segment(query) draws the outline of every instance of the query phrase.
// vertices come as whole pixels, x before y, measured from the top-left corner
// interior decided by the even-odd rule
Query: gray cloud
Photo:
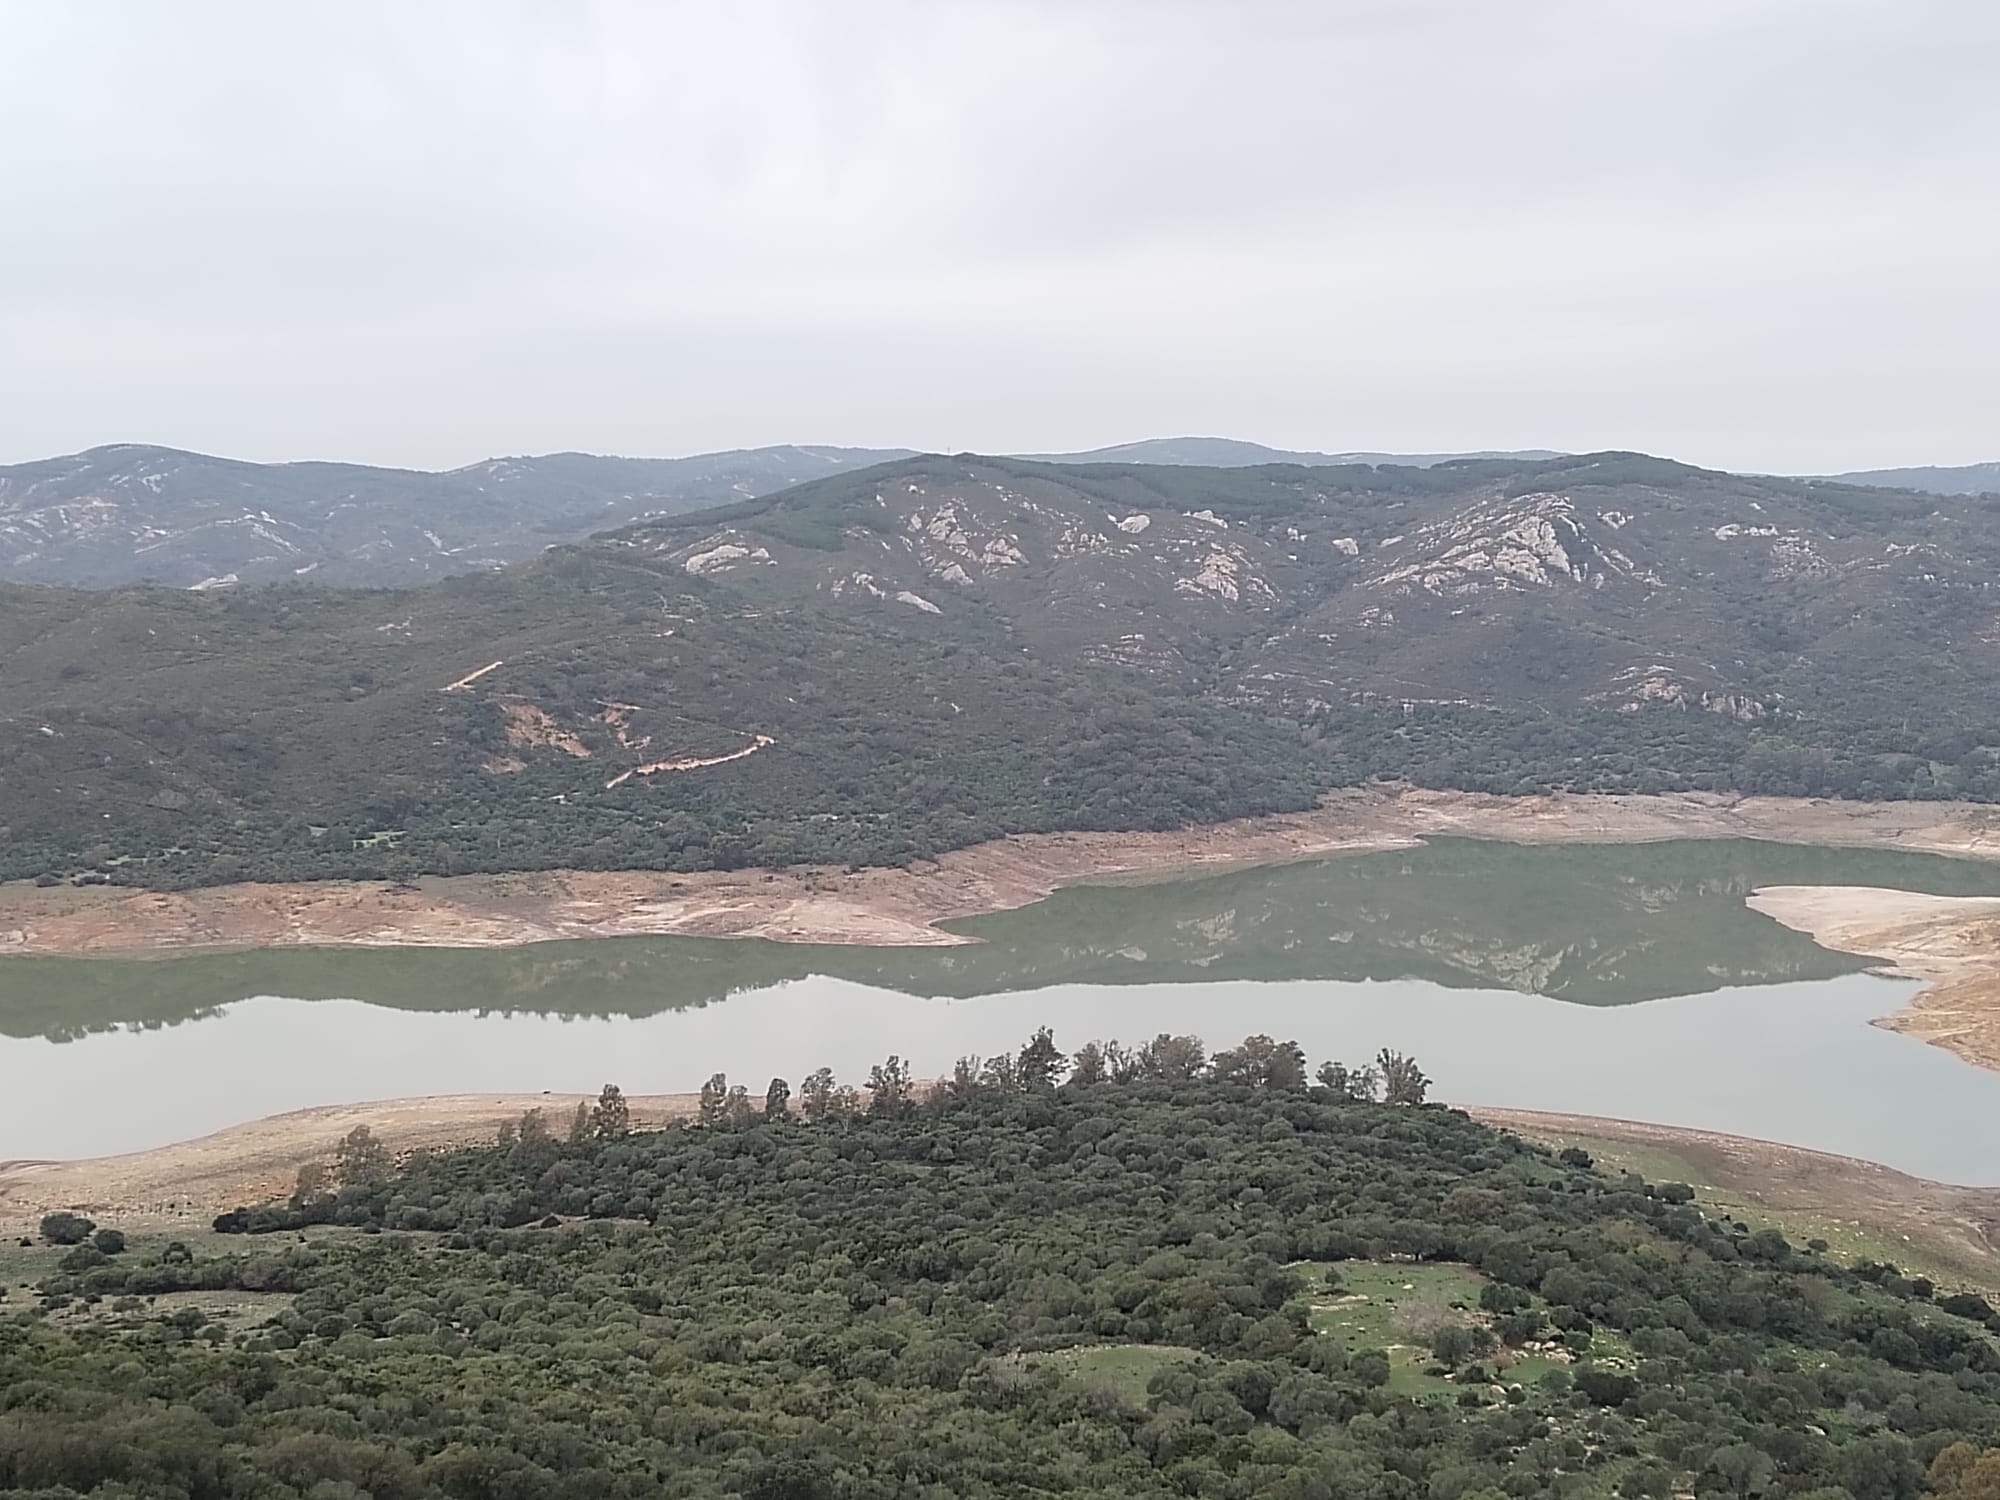
[[[1726,466],[1801,469],[1994,457],[2000,261],[2000,9],[1980,0],[1603,0],[1038,3],[449,4],[0,4],[0,460],[131,438],[260,457],[339,456],[431,465],[560,446],[656,454],[789,439],[1036,450],[1195,430],[1311,447],[1635,446]]]

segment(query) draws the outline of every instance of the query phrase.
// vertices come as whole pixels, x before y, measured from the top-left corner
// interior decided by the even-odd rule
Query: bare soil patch
[[[1902,1010],[1874,1022],[1878,1025],[1924,1039],[1982,1067],[2000,1069],[2000,898],[1940,896],[1869,887],[1782,886],[1759,889],[1748,898],[1748,905],[1831,949],[1886,960],[1878,972],[1927,981],[1926,987]]]
[[[556,749],[575,758],[590,758],[591,752],[574,733],[565,728],[541,707],[524,701],[506,699],[500,704],[506,723],[506,736],[509,744],[518,748],[546,747]]]

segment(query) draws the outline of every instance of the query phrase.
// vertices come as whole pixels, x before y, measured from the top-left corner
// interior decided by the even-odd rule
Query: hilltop
[[[1362,451],[1336,453],[1279,449],[1253,442],[1230,438],[1188,436],[1142,440],[1082,451],[1020,455],[1032,461],[1067,464],[1090,463],[1137,463],[1211,467],[1244,467],[1275,464],[1326,466],[1361,464],[1429,467],[1444,462],[1467,459],[1539,460],[1561,456],[1553,450],[1483,450],[1447,453],[1414,454]]]
[[[0,1336],[0,1382],[12,1393],[0,1485],[30,1493],[367,1494],[407,1497],[657,1495],[805,1500],[1046,1495],[1276,1497],[1807,1495],[1856,1499],[1985,1494],[2000,1464],[2000,1313],[1964,1286],[1749,1223],[1654,1146],[1643,1174],[1600,1170],[1586,1148],[1544,1148],[1431,1103],[1417,1061],[1385,1050],[1368,1066],[1310,1065],[1297,1044],[1259,1035],[1213,1054],[1194,1036],[1088,1043],[1066,1056],[1044,1028],[1016,1053],[965,1059],[939,1088],[920,1087],[892,1055],[858,1089],[830,1072],[705,1084],[692,1118],[649,1130],[664,1100],[631,1101],[613,1084],[563,1118],[535,1095],[491,1144],[393,1162],[366,1124],[326,1144],[287,1200],[232,1209],[198,1235],[52,1213],[13,1256],[30,1281]],[[1988,1195],[1930,1191],[1931,1219],[1990,1220]]]
[[[894,456],[894,451],[786,446],[666,459],[633,459],[574,453],[496,459],[440,473],[340,463],[253,463],[147,445],[120,444],[0,469],[0,580],[90,586],[151,582],[198,588],[299,578],[334,584],[409,584],[531,557],[545,547],[652,514],[718,504]]]
[[[1981,508],[1826,484],[1738,477],[1637,455],[1604,454],[1540,461],[1457,461],[1436,466],[1268,466],[1223,470],[1126,465],[1046,466],[972,457],[911,459],[723,509],[639,525],[602,543],[759,598],[814,596],[909,622],[915,613],[998,624],[1038,654],[1113,664],[1230,702],[1307,721],[1357,703],[1449,705],[1505,713],[1686,707],[1746,722],[1806,715],[1901,720],[1916,680],[1934,687],[1927,714],[1971,701],[2000,669],[2000,603],[1991,581],[2000,558],[2000,521]],[[1889,672],[1872,707],[1855,684]]]
[[[166,883],[493,870],[895,863],[1015,832],[1176,827],[1308,806],[1326,789],[1380,778],[1490,792],[1727,790],[1815,796],[1999,798],[2000,513],[1976,501],[1719,473],[1632,454],[1402,466],[1047,465],[972,456],[907,458],[701,513],[649,519],[502,570],[410,589],[0,590],[0,650],[12,687],[0,734],[9,773],[0,873]]]
[[[1838,476],[1839,481],[1858,485],[1902,488],[1933,493],[1955,495],[2000,494],[2000,461],[1953,467],[1927,466],[1854,472]]]

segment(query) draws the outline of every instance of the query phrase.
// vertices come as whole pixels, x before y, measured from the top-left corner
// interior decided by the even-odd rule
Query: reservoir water
[[[1071,889],[1031,908],[957,925],[979,943],[934,949],[857,949],[698,939],[616,939],[501,950],[293,950],[140,960],[0,959],[0,1160],[134,1151],[304,1105],[432,1093],[594,1090],[608,1079],[635,1093],[691,1090],[718,1069],[754,1088],[825,1065],[855,1082],[891,1051],[936,1074],[962,1055],[1010,1049],[1043,1023],[1063,1042],[1193,1031],[1219,1047],[1256,1031],[1299,1040],[1311,1059],[1361,1060],[1384,1045],[1415,1053],[1449,1101],[1598,1114],[1726,1131],[1863,1157],[1941,1181],[2000,1185],[2000,1075],[1870,1024],[1913,992],[1743,907],[1749,889],[1768,884],[1865,884],[1953,894],[2000,894],[2000,866],[1928,857],[1730,842],[1547,848],[1442,840],[1420,849],[1157,883]]]

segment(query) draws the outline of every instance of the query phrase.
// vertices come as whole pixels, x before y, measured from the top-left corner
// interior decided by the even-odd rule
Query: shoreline
[[[397,1154],[491,1143],[502,1125],[539,1108],[559,1136],[576,1106],[596,1099],[586,1094],[514,1093],[443,1095],[313,1107],[246,1122],[195,1139],[128,1154],[70,1161],[0,1163],[0,1234],[30,1234],[42,1214],[65,1208],[131,1229],[168,1233],[200,1233],[219,1212],[285,1197],[302,1164],[331,1161],[341,1136],[363,1123]],[[1754,1214],[1798,1234],[1820,1225],[1830,1238],[1865,1229],[1863,1244],[1911,1249],[1972,1283],[2000,1292],[2000,1189],[1937,1183],[1862,1160],[1712,1131],[1590,1116],[1463,1105],[1476,1120],[1549,1145],[1585,1144],[1610,1169],[1638,1170],[1653,1180],[1688,1180],[1718,1209]],[[627,1095],[635,1128],[645,1129],[693,1116],[697,1094]]]
[[[1967,1187],[1915,1177],[1867,1160],[1707,1130],[1595,1116],[1472,1106],[1467,1112],[1485,1123],[1552,1146],[1579,1145],[1592,1152],[1600,1169],[1637,1171],[1653,1182],[1683,1180],[1695,1187],[1704,1209],[1783,1229],[1795,1244],[1822,1237],[1845,1259],[1873,1258],[1973,1286],[1990,1295],[2000,1293],[2000,1187]]]
[[[1776,886],[1757,889],[1746,900],[1747,906],[1831,950],[1882,960],[1870,972],[1920,981],[1923,987],[1900,1009],[1870,1023],[1944,1049],[1977,1066],[2000,1070],[2000,897],[1954,897],[1857,886]]]
[[[1458,837],[1531,845],[1647,843],[1681,839],[1747,839],[2000,860],[2000,805],[1914,802],[1873,803],[1697,794],[1509,797],[1459,792],[1360,790],[1329,795],[1316,809],[1165,833],[1072,833],[1016,836],[947,853],[921,866],[843,871],[821,866],[690,873],[558,871],[424,878],[411,888],[356,882],[227,885],[171,893],[136,888],[0,885],[0,956],[130,958],[298,947],[500,947],[614,936],[682,936],[861,946],[947,946],[978,941],[938,925],[1031,905],[1070,885],[1146,882],[1416,846],[1432,837]],[[1750,907],[1834,950],[1885,960],[1886,972],[1925,981],[1906,1005],[1874,1023],[1944,1048],[1973,1065],[2000,1070],[2000,899],[1920,897],[1868,887],[1771,887],[1748,898]]]
[[[234,884],[168,892],[135,887],[0,885],[0,955],[122,957],[290,947],[498,947],[606,936],[752,937],[785,942],[872,946],[944,946],[975,941],[938,925],[1027,906],[1073,884],[1145,881],[1411,847],[1431,837],[1461,837],[1531,845],[1647,843],[1681,839],[1747,839],[2000,860],[2000,805],[1904,802],[1872,803],[1694,794],[1504,797],[1478,793],[1361,790],[1331,794],[1315,809],[1169,832],[1030,834],[974,845],[915,866],[842,870],[821,866],[688,873],[574,870],[424,877],[411,886],[345,881]]]

